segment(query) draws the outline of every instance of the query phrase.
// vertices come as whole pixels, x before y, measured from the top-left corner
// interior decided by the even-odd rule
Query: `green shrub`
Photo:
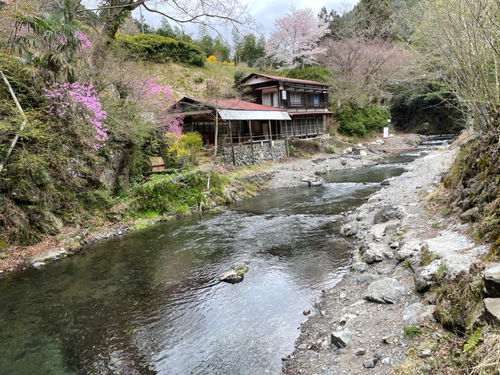
[[[335,150],[333,146],[332,145],[328,145],[327,147],[326,145],[325,151],[326,153],[331,154],[335,153]]]
[[[349,136],[357,136],[364,137],[373,133],[382,131],[390,115],[389,111],[385,108],[379,107],[373,104],[371,107],[362,109],[355,106],[345,106],[337,113],[336,118],[340,124],[339,131],[340,132]]]
[[[150,181],[136,187],[133,192],[133,200],[130,205],[132,212],[155,212],[160,214],[180,211],[185,213],[186,207],[200,208],[209,208],[209,201],[205,192],[207,188],[208,177],[210,176],[210,196],[222,196],[224,187],[228,184],[228,177],[219,174],[215,172],[204,172],[198,171],[178,176],[158,175],[152,175]]]
[[[100,190],[92,190],[84,192],[77,195],[78,200],[82,203],[83,207],[87,209],[91,209],[108,210],[113,207],[113,200],[111,196],[111,192],[108,190],[102,189]]]
[[[137,57],[143,58],[157,62],[170,62],[170,61],[187,63],[198,66],[204,66],[205,60],[205,55],[198,46],[171,38],[158,35],[148,34],[140,34],[132,36],[118,34],[117,41],[128,49]]]
[[[289,78],[301,79],[310,80],[318,82],[328,82],[332,80],[331,73],[327,69],[314,65],[316,66],[312,66],[301,68],[296,68],[285,72],[283,75]]]
[[[190,132],[185,134],[184,134],[177,138],[167,135],[167,142],[169,146],[168,154],[172,157],[173,161],[180,167],[184,167],[190,165],[197,165],[197,159],[202,149],[203,143],[202,139],[200,134],[196,132]]]

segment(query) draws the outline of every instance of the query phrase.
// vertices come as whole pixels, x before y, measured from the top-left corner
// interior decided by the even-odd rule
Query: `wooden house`
[[[331,85],[314,81],[274,76],[257,73],[253,73],[240,81],[239,86],[244,89],[246,94],[255,98],[255,103],[285,109],[292,119],[282,133],[287,136],[302,137],[308,137],[323,134],[323,130],[326,116],[332,115],[328,110],[328,90]]]
[[[233,143],[263,142],[294,137],[312,137],[323,134],[325,116],[332,115],[328,110],[328,90],[330,85],[312,81],[253,73],[241,81],[237,86],[245,91],[245,96],[251,97],[254,101],[235,99],[210,99],[187,97],[182,98],[176,105],[184,115],[183,132],[197,131],[201,134],[205,145],[215,144],[215,118],[218,122],[218,144]]]
[[[243,143],[274,140],[282,138],[281,130],[285,121],[290,123],[291,119],[286,110],[237,99],[209,99],[185,97],[176,104],[184,115],[183,132],[197,132],[201,134],[205,145],[215,144],[215,120],[217,115],[218,127],[218,144],[231,143]]]

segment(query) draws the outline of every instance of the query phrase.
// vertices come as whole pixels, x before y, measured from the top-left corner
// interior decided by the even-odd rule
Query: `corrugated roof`
[[[222,120],[292,120],[286,111],[276,111],[248,110],[219,109],[219,114]]]
[[[292,116],[303,115],[318,114],[322,115],[327,114],[331,114],[334,112],[328,111],[317,111],[295,112],[291,112],[291,111],[287,113]]]
[[[332,86],[329,84],[324,83],[308,80],[298,79],[292,78],[275,76],[264,74],[257,73],[253,73],[248,76],[240,81],[240,83],[242,83],[254,76],[261,77],[263,77],[275,80],[286,82],[297,83],[308,84],[312,84],[326,86]]]
[[[213,107],[217,106],[223,109],[237,110],[260,111],[269,111],[286,112],[286,110],[284,109],[262,105],[238,99],[219,99],[218,101],[214,99],[210,99],[189,97],[186,97],[180,100],[187,99]]]

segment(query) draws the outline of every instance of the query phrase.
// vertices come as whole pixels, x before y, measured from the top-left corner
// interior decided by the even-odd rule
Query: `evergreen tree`
[[[258,38],[253,34],[250,33],[244,36],[235,47],[236,48],[235,55],[235,60],[239,62],[246,62],[249,67],[255,67],[258,59],[265,56],[265,39],[263,35]]]
[[[392,40],[396,38],[395,28],[395,24],[393,20],[393,11],[391,3],[389,0],[360,0],[355,10],[355,17],[356,21],[355,25],[356,33],[359,37],[372,40],[378,38],[386,40]]]
[[[324,37],[331,38],[335,40],[341,40],[343,32],[342,31],[343,27],[343,23],[341,18],[339,14],[335,10],[327,11],[326,7],[323,7],[318,15],[319,20],[320,19],[328,25],[328,31]]]

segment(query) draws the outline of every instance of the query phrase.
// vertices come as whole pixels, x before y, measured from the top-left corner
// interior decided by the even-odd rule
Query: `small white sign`
[[[287,91],[282,91],[282,99],[285,100],[287,99],[286,92]]]
[[[388,127],[384,127],[383,130],[383,138],[388,138],[389,136],[389,129]]]

